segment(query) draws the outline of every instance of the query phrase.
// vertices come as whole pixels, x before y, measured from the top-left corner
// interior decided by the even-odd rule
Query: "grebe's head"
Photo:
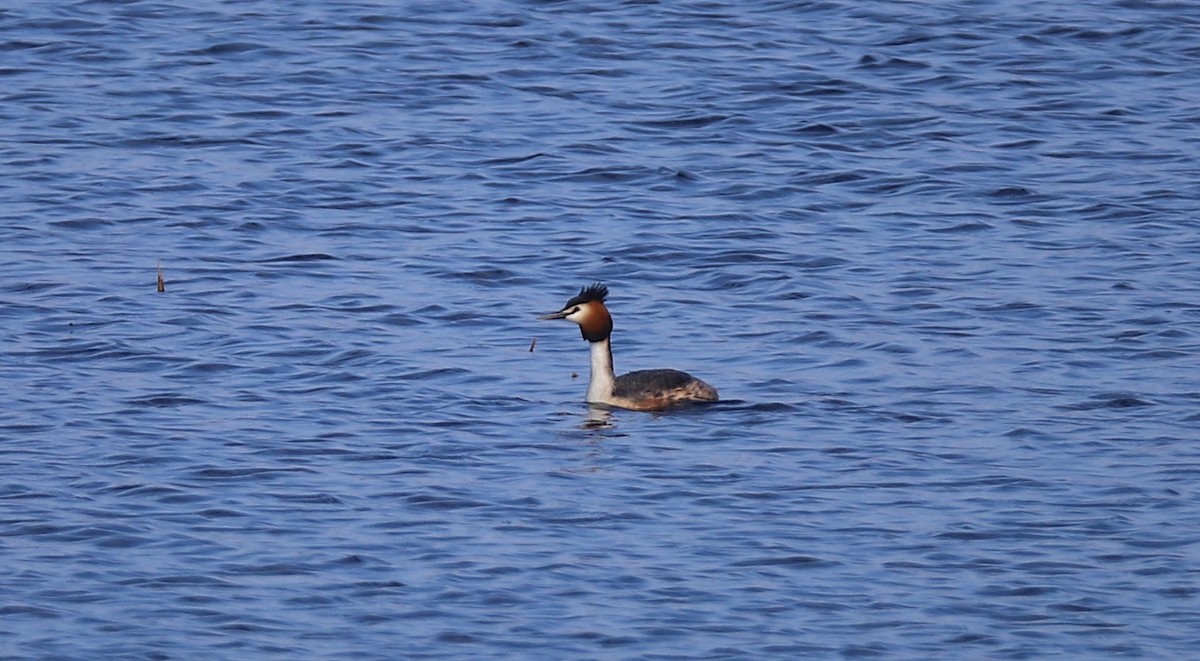
[[[557,312],[539,317],[544,320],[557,319],[566,319],[579,325],[582,337],[590,342],[597,342],[605,340],[610,336],[613,326],[611,317],[603,303],[608,294],[608,288],[599,282],[582,289],[578,295],[570,299],[562,309]]]

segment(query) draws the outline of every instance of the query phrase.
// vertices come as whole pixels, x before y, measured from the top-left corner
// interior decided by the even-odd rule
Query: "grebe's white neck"
[[[612,401],[615,389],[615,375],[610,340],[608,336],[602,340],[589,343],[590,349],[590,379],[586,397],[586,401],[590,403],[608,403]]]

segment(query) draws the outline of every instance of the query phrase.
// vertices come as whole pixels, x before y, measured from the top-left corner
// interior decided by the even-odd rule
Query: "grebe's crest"
[[[587,287],[581,288],[580,293],[567,302],[566,307],[568,307],[594,301],[603,303],[607,297],[608,293],[608,288],[603,284],[597,282]]]

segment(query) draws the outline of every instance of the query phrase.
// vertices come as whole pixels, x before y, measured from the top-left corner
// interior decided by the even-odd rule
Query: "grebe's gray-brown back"
[[[591,375],[586,397],[586,402],[636,410],[660,410],[678,404],[690,402],[718,402],[718,391],[710,385],[684,372],[671,369],[638,370],[617,377],[614,372],[610,338],[613,327],[612,319],[604,303],[609,291],[605,285],[597,283],[584,288],[559,311],[541,317],[541,319],[566,319],[579,325],[582,337],[590,343],[591,357]]]

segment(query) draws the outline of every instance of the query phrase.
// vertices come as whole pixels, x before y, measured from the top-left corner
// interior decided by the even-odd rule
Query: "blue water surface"
[[[0,659],[474,659],[1193,658],[1200,639],[1200,15],[1190,3],[1137,0],[1076,2],[672,2],[90,0],[15,4],[0,13]],[[587,409],[587,348],[572,325],[536,321],[593,280],[610,285],[617,369],[682,368],[717,386],[722,403],[658,414]]]

